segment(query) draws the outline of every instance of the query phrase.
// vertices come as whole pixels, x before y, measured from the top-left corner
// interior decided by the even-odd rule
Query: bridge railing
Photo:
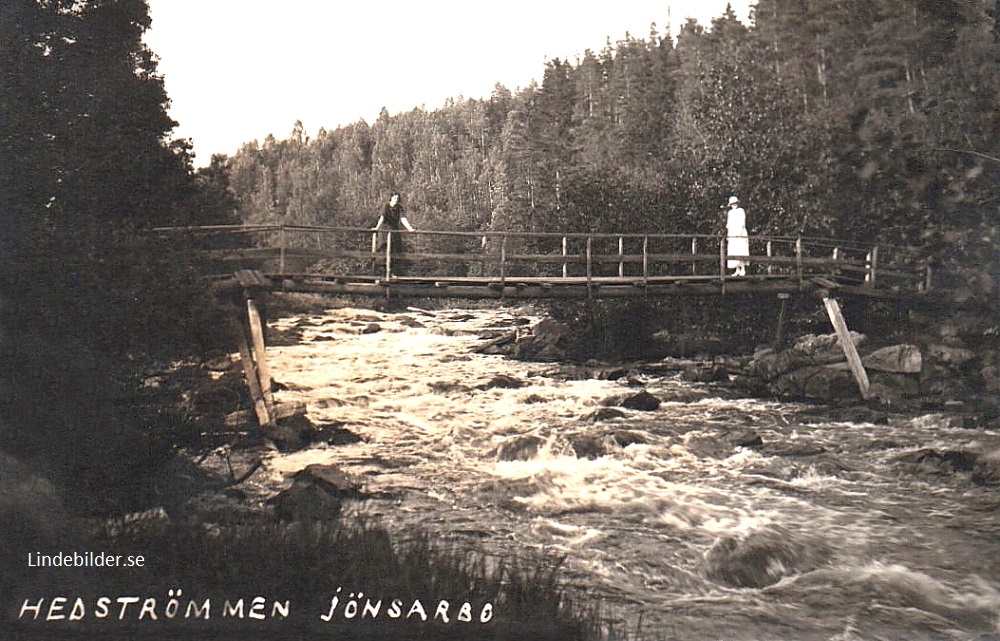
[[[315,226],[262,225],[258,226],[224,226],[160,229],[159,233],[184,234],[186,246],[209,260],[222,275],[241,268],[259,269],[273,275],[343,277],[384,281],[435,280],[509,282],[569,281],[592,284],[696,280],[734,280],[726,261],[739,258],[748,262],[748,278],[801,280],[822,275],[843,284],[921,292],[930,286],[930,272],[912,250],[885,245],[873,245],[819,238],[780,236],[750,236],[748,256],[729,256],[726,239],[717,235],[429,231],[375,233],[371,229]]]

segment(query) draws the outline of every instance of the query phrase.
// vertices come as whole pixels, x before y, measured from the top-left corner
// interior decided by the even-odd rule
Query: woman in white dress
[[[731,196],[728,202],[729,208],[727,214],[727,256],[749,256],[749,248],[748,233],[746,227],[746,213],[740,205],[737,197]],[[741,259],[728,258],[727,267],[734,270],[732,276],[746,276],[746,262]]]

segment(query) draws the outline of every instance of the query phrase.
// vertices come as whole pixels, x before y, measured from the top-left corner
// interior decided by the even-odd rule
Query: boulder
[[[544,319],[535,325],[530,333],[518,330],[493,338],[476,349],[479,353],[502,354],[520,360],[546,362],[557,362],[566,360],[566,354],[559,344],[569,332],[569,328],[566,324],[550,319]]]
[[[601,407],[583,417],[582,420],[589,422],[597,422],[628,417],[627,413],[614,407]]]
[[[526,386],[528,384],[513,377],[504,374],[500,374],[493,377],[487,382],[477,386],[476,389],[482,390],[486,390],[498,388],[503,389],[518,389]]]
[[[724,459],[732,455],[740,448],[758,449],[763,446],[763,441],[757,432],[750,428],[737,428],[723,429],[711,434],[701,433],[692,434],[685,440],[685,447],[692,453],[699,457]]]
[[[576,457],[581,458],[594,459],[611,454],[631,445],[638,444],[646,444],[650,441],[642,433],[625,430],[620,430],[611,433],[602,435],[584,434],[573,435],[569,439],[570,446]]]
[[[567,324],[550,319],[543,319],[533,327],[532,332],[536,339],[544,341],[550,344],[555,344],[565,335],[569,332],[569,328]]]
[[[863,357],[862,363],[866,369],[894,373],[908,373],[915,374],[921,372],[923,365],[923,359],[919,348],[914,345],[902,344],[881,348]]]
[[[940,344],[933,344],[928,346],[927,351],[929,360],[936,364],[940,364],[952,368],[959,368],[975,358],[977,354],[968,348],[951,346]]]
[[[791,397],[802,397],[825,401],[830,401],[849,398],[853,399],[859,395],[859,391],[851,374],[847,371],[820,365],[814,365],[795,370],[779,377],[769,385],[780,395]]]
[[[722,365],[709,363],[709,364],[694,366],[687,368],[681,373],[681,379],[692,382],[714,382],[727,381],[729,378],[729,373],[726,367]]]
[[[757,449],[763,446],[763,440],[757,432],[753,428],[739,427],[735,427],[724,430],[720,435],[721,438],[735,447],[753,449]]]
[[[322,521],[335,519],[339,516],[344,500],[359,500],[365,496],[360,490],[360,484],[335,466],[314,464],[308,466],[294,475],[292,485],[268,501],[273,507],[275,515],[278,519],[288,521]]]
[[[653,411],[659,408],[661,401],[644,390],[635,394],[617,395],[603,399],[600,404],[606,407],[623,407],[627,409],[642,411]]]
[[[323,426],[318,428],[313,438],[313,442],[320,443],[320,442],[335,446],[340,445],[348,445],[357,443],[363,440],[358,434],[337,424]]]
[[[1000,450],[995,450],[978,457],[973,466],[972,473],[972,480],[976,485],[995,487],[1000,486]]]
[[[871,371],[869,375],[871,396],[883,406],[889,408],[896,408],[902,410],[914,410],[919,409],[921,402],[920,398],[921,394],[920,384],[916,377],[904,374],[889,373],[878,371]]]
[[[994,393],[1000,392],[1000,366],[992,365],[988,365],[983,367],[980,373],[985,387],[989,392]]]
[[[700,458],[723,459],[727,458],[733,454],[735,449],[732,445],[713,435],[699,434],[692,434],[684,443],[685,448],[692,454]]]
[[[928,447],[914,452],[910,452],[901,456],[896,460],[908,466],[916,473],[931,475],[952,475],[958,472],[971,472],[976,466],[978,457],[975,453],[951,450],[939,451]]]
[[[535,352],[532,359],[539,362],[558,362],[566,360],[566,353],[554,344],[547,344]]]
[[[761,449],[761,453],[768,456],[777,456],[795,458],[813,457],[827,452],[826,448],[816,443],[795,440],[791,441],[773,442],[764,445]]]
[[[576,457],[593,460],[609,454],[609,444],[607,440],[600,436],[584,434],[573,435],[569,439],[570,445]]]
[[[636,444],[649,444],[648,438],[643,433],[627,430],[619,430],[609,435],[610,440],[620,447],[623,448]]]
[[[778,583],[784,577],[809,571],[817,568],[827,561],[830,555],[829,549],[820,542],[807,541],[778,526],[770,526],[741,535],[737,534],[728,534],[717,539],[705,555],[704,565],[706,574],[709,579],[728,586],[740,588],[761,588]]]
[[[542,437],[535,435],[519,435],[506,440],[497,447],[496,454],[497,461],[528,461],[534,459],[538,453],[544,446],[546,442]]]
[[[837,334],[816,335],[808,335],[798,338],[793,345],[792,349],[796,350],[814,357],[831,356],[836,356],[838,359],[843,357],[843,352]],[[866,337],[858,332],[850,331],[851,339],[857,349],[866,342]]]
[[[814,365],[814,360],[805,352],[792,349],[778,352],[771,352],[765,353],[753,360],[748,368],[750,376],[758,377],[765,381],[773,381],[782,375],[803,367]]]

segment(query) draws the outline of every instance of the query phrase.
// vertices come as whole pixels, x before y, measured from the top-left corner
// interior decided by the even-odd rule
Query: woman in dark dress
[[[385,205],[373,230],[377,232],[384,227],[387,232],[398,232],[404,229],[411,232],[415,230],[406,217],[398,192],[393,192],[390,197],[389,202]],[[405,244],[401,233],[392,233],[392,256],[402,256],[405,252]],[[401,274],[402,262],[394,262],[398,267],[394,270],[397,274]],[[386,239],[379,244],[379,251],[384,251]]]

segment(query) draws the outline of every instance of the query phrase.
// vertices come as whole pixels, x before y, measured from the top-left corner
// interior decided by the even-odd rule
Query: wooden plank
[[[822,299],[827,312],[836,332],[837,336],[858,386],[863,399],[870,400],[871,396],[870,383],[860,357],[851,338],[850,333],[838,302],[833,298],[824,293]]]
[[[256,367],[264,400],[270,413],[273,409],[274,399],[272,389],[272,379],[266,357],[266,349],[263,332],[263,325],[258,307],[253,299],[247,299],[247,310],[253,350],[253,357]]]
[[[813,276],[809,278],[813,282],[824,288],[831,289],[835,289],[839,287],[839,284],[826,278],[819,276]]]
[[[265,277],[260,271],[244,269],[235,272],[235,276],[240,285],[246,288],[266,288],[271,286],[271,282],[269,278]]]
[[[247,337],[245,328],[241,322],[233,321],[234,329],[237,339],[241,360],[251,397],[254,404],[254,410],[260,427],[273,426],[273,421],[263,397],[259,376],[256,369]]]

